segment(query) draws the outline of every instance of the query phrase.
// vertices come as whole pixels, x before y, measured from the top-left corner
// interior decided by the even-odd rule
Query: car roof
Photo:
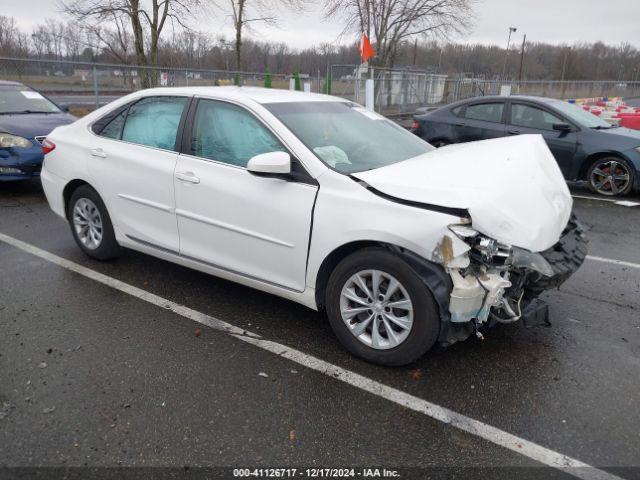
[[[502,101],[510,99],[515,100],[521,100],[545,103],[547,104],[562,101],[562,100],[545,97],[534,96],[528,95],[512,95],[508,96],[492,95],[487,96],[482,96],[470,98],[464,100],[456,103],[459,104],[465,104],[469,102],[475,101],[494,100],[498,100]]]
[[[348,102],[344,99],[328,95],[289,90],[246,86],[207,86],[205,87],[162,87],[144,90],[138,92],[143,96],[147,96],[159,93],[167,95],[176,94],[189,94],[203,96],[209,96],[234,100],[250,99],[261,104],[293,102]]]

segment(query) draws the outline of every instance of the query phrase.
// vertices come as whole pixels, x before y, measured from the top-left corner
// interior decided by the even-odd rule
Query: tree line
[[[358,41],[346,44],[324,43],[305,49],[295,49],[283,43],[257,41],[244,36],[245,29],[251,22],[267,22],[277,26],[277,6],[291,10],[304,9],[304,0],[227,0],[236,35],[230,38],[191,29],[186,19],[202,6],[202,0],[152,0],[148,3],[137,0],[77,0],[61,5],[72,18],[66,22],[56,19],[46,19],[29,32],[22,30],[13,17],[0,16],[0,56],[130,64],[279,73],[300,72],[325,75],[329,65],[360,63]],[[428,10],[433,0],[335,0],[334,4],[326,2],[326,16],[345,23],[345,34],[369,31],[378,54],[374,61],[377,66],[423,70],[450,75],[499,79],[504,74],[507,78],[529,80],[606,80],[627,81],[640,80],[640,52],[630,44],[612,45],[579,42],[572,45],[556,45],[543,42],[529,42],[525,46],[515,45],[508,52],[501,46],[457,43],[448,39],[452,33],[463,33],[469,25],[469,0],[436,0],[438,5],[450,3],[444,11]],[[393,17],[384,7],[388,4],[402,5],[410,3],[415,7],[408,12],[396,11]],[[386,12],[388,19],[376,14],[377,10]],[[400,32],[397,25],[404,25]]]

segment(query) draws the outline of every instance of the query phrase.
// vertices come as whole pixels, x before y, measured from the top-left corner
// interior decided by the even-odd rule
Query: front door
[[[179,123],[185,106],[189,99],[185,97],[158,96],[145,98],[135,103],[121,113],[102,129],[89,151],[89,169],[93,183],[104,200],[109,210],[117,232],[131,240],[163,248],[177,253],[179,248],[178,234],[174,210],[174,170],[177,162],[176,141]]]
[[[575,130],[570,132],[553,130],[553,124],[568,123],[549,111],[530,104],[512,102],[507,128],[508,135],[531,134],[541,134],[555,158],[565,178],[571,178],[574,158],[577,147],[577,134]]]
[[[287,150],[274,134],[249,111],[235,104],[219,101],[199,99],[192,119],[186,130],[187,134],[183,140],[183,154],[179,155],[175,173],[176,207],[181,255],[239,274],[301,292],[305,287],[306,265],[312,215],[317,189],[313,182],[289,181],[285,179],[257,176],[246,170],[247,161],[257,154]]]

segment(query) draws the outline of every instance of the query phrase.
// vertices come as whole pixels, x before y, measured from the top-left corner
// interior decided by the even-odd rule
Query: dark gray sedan
[[[467,142],[521,134],[542,134],[555,157],[565,178],[569,180],[586,180],[592,191],[608,196],[625,195],[636,189],[640,189],[640,131],[612,126],[607,122],[575,105],[561,100],[537,97],[513,96],[509,97],[491,96],[462,101],[425,113],[415,115],[412,130],[417,135],[438,148],[453,143]]]

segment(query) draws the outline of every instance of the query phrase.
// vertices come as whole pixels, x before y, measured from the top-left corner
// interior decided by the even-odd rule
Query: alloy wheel
[[[396,347],[404,342],[408,337],[413,325],[414,313],[412,301],[404,286],[390,274],[379,270],[363,270],[352,275],[345,283],[341,291],[340,304],[340,311],[342,319],[349,330],[357,339],[366,345],[378,350],[384,350]]]
[[[80,198],[76,203],[73,210],[73,223],[75,231],[79,240],[87,249],[94,250],[100,246],[103,236],[103,225],[100,213],[96,205],[89,198]]]
[[[626,164],[614,159],[609,158],[599,161],[592,169],[590,179],[591,184],[596,191],[601,194],[611,196],[620,194],[626,192],[631,181],[631,174]]]

